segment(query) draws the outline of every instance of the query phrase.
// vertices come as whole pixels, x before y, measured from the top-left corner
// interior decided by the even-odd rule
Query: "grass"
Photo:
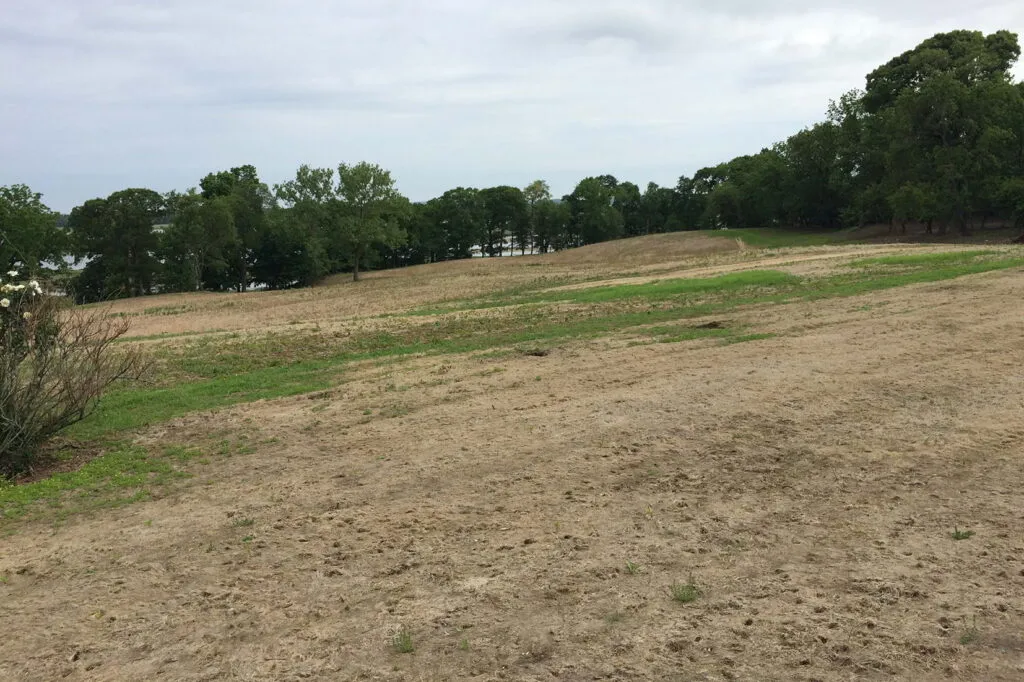
[[[385,332],[376,331],[339,339],[330,334],[287,334],[208,340],[162,352],[160,369],[178,382],[167,386],[120,391],[106,395],[95,414],[69,431],[72,438],[93,439],[163,421],[195,411],[322,390],[334,384],[342,367],[352,362],[417,355],[454,354],[522,346],[534,347],[570,339],[591,339],[629,328],[660,342],[679,342],[712,337],[730,343],[770,338],[766,334],[740,333],[728,328],[667,326],[663,323],[728,312],[742,306],[850,296],[918,283],[932,282],[1024,265],[1024,258],[1013,256],[989,258],[991,251],[957,252],[957,259],[924,259],[911,270],[896,270],[884,259],[861,271],[821,278],[803,278],[773,270],[756,270],[707,278],[679,279],[640,284],[532,294],[529,303],[569,302],[583,307],[558,311],[542,304],[501,317],[452,316],[431,324]],[[480,306],[491,307],[495,303],[481,299]],[[916,254],[929,257],[946,254]]]
[[[970,250],[968,251],[960,251],[914,254],[903,254],[870,258],[858,259],[848,263],[853,267],[884,266],[912,266],[917,267],[946,265],[973,261],[981,257],[999,254],[1001,252],[990,250]]]
[[[859,273],[853,276],[843,275],[808,281],[796,297],[803,300],[817,300],[825,298],[847,297],[882,290],[923,283],[928,283],[958,278],[964,276],[1024,266],[1024,257],[1013,256],[998,259],[984,260],[971,260],[963,262],[945,264],[935,267],[919,266],[919,269],[892,273],[885,267],[865,273]],[[778,297],[775,302],[785,302],[785,297]]]
[[[622,622],[626,617],[624,613],[620,611],[615,611],[607,614],[604,618],[605,622],[610,625]]]
[[[200,454],[196,451],[179,447],[167,447],[159,454],[153,454],[139,446],[122,446],[90,461],[76,471],[59,473],[41,481],[25,484],[0,486],[0,519],[9,520],[32,516],[33,512],[48,511],[58,520],[75,513],[97,509],[121,507],[152,496],[153,491],[174,481],[189,476],[182,470],[184,464]]]
[[[951,534],[952,539],[956,541],[965,540],[971,538],[975,534],[974,531],[968,530],[961,530],[957,527],[954,527],[954,530]]]
[[[751,341],[755,341],[775,338],[777,335],[773,333],[751,333],[749,334],[745,334],[733,336],[725,338],[724,342],[726,345],[736,343],[741,343]]]
[[[96,411],[85,420],[68,429],[67,435],[84,440],[91,440],[165,421],[192,412],[259,400],[292,396],[325,389],[332,385],[334,376],[325,370],[323,363],[309,362],[289,366],[271,367],[205,381],[186,383],[164,388],[122,390],[110,393],[102,399]]]
[[[599,303],[613,301],[625,301],[640,298],[650,301],[659,301],[687,295],[714,293],[720,295],[740,290],[799,284],[800,278],[784,272],[773,270],[751,270],[705,278],[687,278],[665,279],[647,283],[589,287],[580,289],[538,293],[518,302],[523,303],[556,302],[564,301],[576,303]]]
[[[976,616],[972,616],[971,625],[965,629],[959,638],[960,645],[967,646],[977,641],[980,635],[980,632],[977,627]]]
[[[625,563],[626,571],[631,575],[638,575],[641,571],[641,566],[638,564],[628,560]]]
[[[679,583],[673,584],[670,588],[671,595],[674,601],[685,604],[695,602],[701,595],[701,590],[694,584],[692,577],[688,583]]]
[[[672,278],[637,284],[605,285],[562,290],[537,291],[523,288],[510,289],[487,297],[454,302],[447,308],[435,308],[412,311],[410,315],[436,314],[507,307],[517,305],[565,302],[579,304],[596,304],[641,299],[648,302],[660,301],[688,295],[714,294],[718,295],[727,294],[738,290],[778,286],[799,283],[798,277],[777,270],[752,270],[704,278]]]
[[[403,654],[412,653],[415,651],[411,633],[407,628],[404,627],[392,637],[392,647],[395,652]]]
[[[775,248],[809,246],[817,246],[841,243],[851,243],[852,230],[842,230],[829,233],[812,233],[799,230],[775,228],[745,228],[741,229],[715,230],[706,233],[714,236],[732,239],[739,238],[749,245],[760,248]]]

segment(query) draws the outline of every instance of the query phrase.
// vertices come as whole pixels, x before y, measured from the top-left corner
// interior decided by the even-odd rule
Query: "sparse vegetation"
[[[980,633],[977,626],[977,616],[972,616],[970,625],[966,627],[959,638],[960,645],[968,646],[978,640]]]
[[[696,601],[702,594],[700,590],[691,578],[687,583],[675,583],[670,588],[670,592],[673,600],[680,603],[687,604]]]
[[[403,626],[400,630],[393,635],[392,640],[392,648],[396,653],[405,654],[413,653],[415,649],[411,632],[409,629]]]
[[[951,535],[953,540],[959,541],[968,539],[972,537],[975,533],[971,530],[962,530],[955,526]]]
[[[957,278],[964,275],[1024,266],[1024,257],[1010,251],[993,258],[987,250],[934,268],[923,264],[891,275],[889,265],[877,264],[857,274],[804,278],[768,271],[755,271],[726,279],[668,280],[666,284],[617,285],[594,295],[569,292],[555,296],[548,304],[580,297],[574,303],[588,301],[578,312],[562,310],[554,320],[538,297],[531,306],[506,318],[453,316],[427,328],[414,324],[403,331],[354,335],[340,341],[329,335],[313,333],[253,336],[235,339],[218,339],[215,353],[211,341],[179,344],[160,351],[156,359],[161,372],[178,379],[164,387],[113,392],[102,401],[95,415],[69,432],[78,438],[93,438],[162,421],[189,412],[257,400],[293,395],[329,388],[345,365],[368,360],[407,357],[418,354],[442,355],[511,347],[526,342],[592,338],[631,329],[656,341],[675,343],[710,338],[732,343],[771,338],[757,331],[664,324],[702,316],[727,313],[743,306],[777,304],[857,295],[911,284]],[[464,311],[479,309],[463,303]]]

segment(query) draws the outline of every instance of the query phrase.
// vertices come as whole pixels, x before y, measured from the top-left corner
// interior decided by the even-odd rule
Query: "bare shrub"
[[[139,377],[145,366],[139,349],[114,343],[128,331],[129,320],[111,316],[102,308],[85,309],[72,307],[59,297],[44,294],[37,282],[16,283],[14,272],[4,274],[4,283],[0,287],[0,475],[9,476],[23,472],[30,468],[42,444],[60,431],[90,415],[105,389],[118,380]]]

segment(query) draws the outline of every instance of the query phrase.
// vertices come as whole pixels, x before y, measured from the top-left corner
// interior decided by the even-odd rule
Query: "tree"
[[[296,178],[275,186],[276,198],[285,205],[283,211],[275,213],[273,222],[257,250],[256,264],[261,280],[278,286],[307,285],[338,269],[338,264],[344,260],[340,242],[340,212],[332,205],[336,198],[333,168],[313,168],[304,164],[296,171]]]
[[[254,259],[254,251],[260,243],[266,224],[266,212],[274,205],[273,197],[268,187],[260,181],[255,166],[243,165],[229,170],[209,174],[200,181],[201,195],[208,200],[222,198],[230,209],[236,238],[224,248],[225,259],[228,265],[226,287],[230,286],[242,292],[252,283],[250,272]]]
[[[631,182],[621,182],[614,189],[613,204],[622,217],[623,231],[626,236],[637,236],[645,233],[643,216],[642,195],[638,186]]]
[[[481,196],[484,202],[485,212],[484,246],[489,256],[503,256],[505,236],[520,234],[528,230],[529,207],[522,191],[515,187],[507,186],[499,186],[481,190]]]
[[[6,272],[20,266],[28,275],[37,276],[46,264],[61,269],[64,265],[64,257],[70,252],[66,232],[57,227],[57,215],[42,203],[42,195],[33,191],[25,185],[0,186],[0,271]]]
[[[164,256],[164,280],[172,290],[224,289],[233,283],[229,273],[231,250],[236,247],[238,239],[230,197],[226,196],[215,196],[207,199],[192,189],[182,195],[173,194],[166,199],[173,216],[172,222],[162,234],[162,252]]]
[[[938,202],[928,186],[914,183],[907,183],[902,185],[888,197],[892,218],[900,223],[901,233],[905,234],[907,223],[913,221],[925,222],[930,226],[936,215]]]
[[[548,198],[539,200],[534,207],[535,233],[536,247],[543,254],[553,249],[558,250],[577,245],[571,228],[572,222],[572,215],[570,207],[567,203],[555,201]]]
[[[640,217],[642,234],[649,234],[673,231],[681,229],[681,223],[675,215],[676,193],[670,188],[661,187],[654,182],[650,182],[641,198]]]
[[[678,222],[684,230],[694,230],[703,227],[702,221],[706,208],[707,198],[709,191],[705,183],[697,176],[691,178],[684,175],[679,178],[674,191],[674,208],[673,212]]]
[[[160,245],[159,235],[154,228],[155,220],[164,214],[164,197],[150,189],[128,189],[111,194],[108,198],[91,200],[73,210],[69,219],[73,249],[76,257],[91,259],[81,274],[76,288],[76,295],[82,300],[98,300],[127,296],[137,296],[152,293],[161,265],[157,255]]]
[[[587,177],[579,183],[572,193],[564,198],[569,205],[572,216],[573,234],[570,245],[575,246],[595,243],[620,237],[623,233],[623,217],[614,204],[616,183],[611,176]]]
[[[523,189],[523,195],[528,205],[531,209],[536,206],[538,202],[545,200],[551,199],[552,195],[548,183],[543,180],[535,180]]]
[[[487,219],[487,209],[481,190],[459,187],[447,191],[440,197],[431,202],[430,216],[435,222],[443,236],[445,247],[445,259],[470,258],[472,247],[481,242],[480,238],[483,233],[483,227]]]
[[[340,201],[340,238],[345,247],[353,272],[354,282],[359,280],[360,264],[365,262],[372,246],[379,245],[393,248],[403,243],[407,237],[399,225],[399,221],[410,212],[409,201],[398,192],[390,173],[379,166],[364,161],[351,166],[343,163],[339,165],[337,194]]]
[[[535,248],[537,248],[538,220],[538,212],[537,208],[539,203],[545,201],[550,201],[552,196],[548,183],[543,180],[535,180],[523,189],[523,195],[527,205],[527,228],[529,239]],[[525,239],[521,243],[525,244]]]
[[[976,215],[986,218],[996,212],[1001,179],[1020,171],[1014,149],[1021,115],[1017,113],[1020,100],[1009,69],[1020,54],[1016,35],[1003,30],[987,36],[975,31],[953,31],[936,35],[870,73],[863,99],[865,122],[861,143],[877,157],[885,158],[883,172],[872,171],[879,193],[894,197],[901,208],[912,195],[901,189],[909,183],[935,197],[937,217],[944,232],[951,223],[967,233]]]
[[[1010,81],[1010,68],[1021,54],[1016,35],[1008,31],[999,31],[987,36],[978,31],[956,30],[945,33],[939,33],[874,70],[867,77],[867,84],[863,100],[866,111],[873,114],[893,105],[904,94],[918,90],[922,84],[941,74],[948,75],[964,86],[971,86],[985,80]]]
[[[785,163],[788,201],[785,210],[788,220],[799,225],[826,228],[838,228],[846,199],[839,153],[838,130],[834,124],[825,121],[792,135],[778,150]]]
[[[274,289],[311,285],[332,271],[326,243],[303,217],[298,209],[275,207],[268,212],[260,240],[253,252],[252,276],[256,280]]]

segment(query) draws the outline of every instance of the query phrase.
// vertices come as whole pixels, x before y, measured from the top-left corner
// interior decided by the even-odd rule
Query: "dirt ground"
[[[349,275],[333,276],[318,287],[271,292],[170,294],[117,301],[110,305],[111,312],[129,316],[132,321],[131,336],[139,337],[175,334],[269,330],[295,330],[307,326],[330,327],[351,319],[389,314],[428,304],[435,304],[550,281],[553,286],[569,280],[587,280],[656,269],[697,267],[753,258],[754,254],[744,255],[736,240],[695,233],[675,233],[594,245],[546,255],[470,259],[366,273],[359,282],[352,282]]]
[[[629,347],[623,337],[565,344],[544,357],[436,357],[352,370],[347,382],[326,394],[252,404],[179,420],[139,436],[145,443],[248,439],[252,452],[210,459],[190,482],[160,498],[53,525],[31,522],[0,541],[0,622],[8,634],[0,651],[0,680],[875,680],[1024,680],[1024,327],[1024,276],[1006,271],[846,298],[747,310],[724,319],[779,334],[775,338],[723,346],[713,340]],[[701,594],[691,604],[673,601],[670,587],[692,580]],[[397,653],[392,638],[405,629],[416,651]],[[974,534],[956,542],[954,527]]]

